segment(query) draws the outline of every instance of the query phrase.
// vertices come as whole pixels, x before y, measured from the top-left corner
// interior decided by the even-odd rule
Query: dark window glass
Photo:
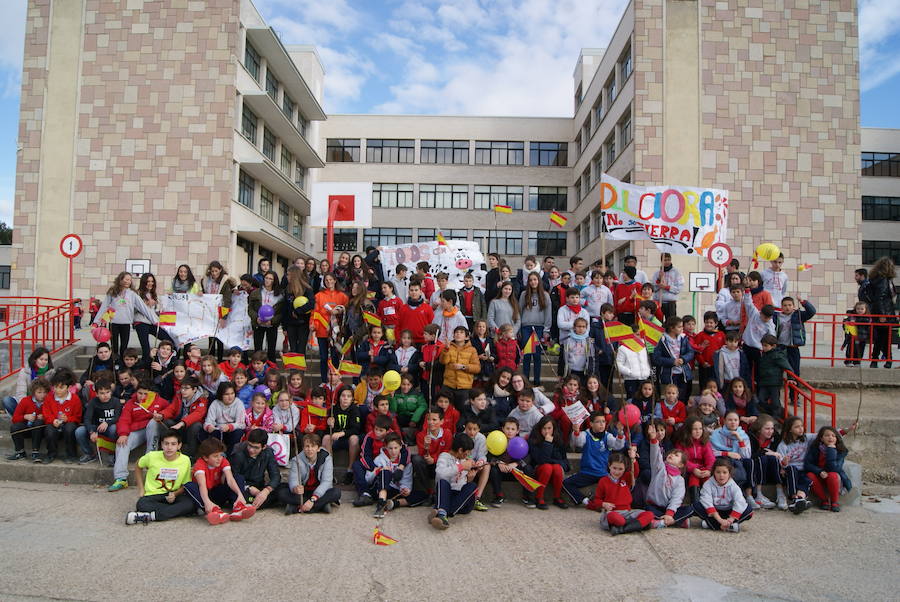
[[[529,192],[529,209],[533,211],[567,211],[567,187],[539,187],[531,186]]]
[[[862,206],[863,220],[900,221],[900,197],[892,197],[862,196]]]
[[[900,177],[900,153],[890,153],[862,152],[862,175],[866,176],[887,177]]]
[[[260,56],[249,42],[246,43],[245,56],[245,66],[252,76],[259,82],[260,68]]]
[[[248,108],[244,106],[242,113],[242,127],[241,131],[243,136],[249,140],[255,147],[256,143],[257,127],[258,121],[257,116]]]
[[[872,264],[882,257],[887,256],[891,258],[895,264],[900,264],[900,241],[879,241],[863,240],[862,245],[862,263],[868,265]]]
[[[264,128],[263,143],[263,154],[271,161],[275,162],[276,140],[277,140],[274,134],[268,128]]]
[[[414,140],[378,139],[368,139],[366,142],[366,162],[373,163],[414,163]]]
[[[334,247],[335,251],[355,251],[357,248],[357,229],[353,228],[336,228],[334,231]],[[322,237],[322,250],[327,251],[327,232],[323,230]]]
[[[242,204],[249,208],[253,209],[253,202],[255,186],[255,179],[250,176],[242,170],[239,173],[239,186],[238,201]]]
[[[566,232],[561,232],[542,231],[529,233],[528,248],[528,254],[539,255],[545,255],[562,256],[567,255],[566,248]]]
[[[327,139],[327,143],[326,162],[359,162],[360,158],[360,139]]]
[[[363,231],[363,247],[385,245],[391,245],[412,243],[412,229],[408,228],[370,228]]]
[[[494,252],[504,255],[522,255],[523,244],[522,237],[523,231],[489,230],[473,230],[473,240],[483,244],[486,239],[488,243],[488,252]]]
[[[413,184],[407,184],[379,183],[374,183],[373,188],[372,201],[373,207],[394,208],[398,207],[403,208],[413,208]]]
[[[524,165],[524,142],[492,141],[476,141],[475,146],[475,164],[486,165]]]
[[[567,166],[567,143],[563,142],[532,142],[530,145],[530,159],[529,161],[531,166],[556,166],[563,167]]]
[[[449,164],[469,164],[469,145],[468,141],[435,140],[421,140],[420,163]]]

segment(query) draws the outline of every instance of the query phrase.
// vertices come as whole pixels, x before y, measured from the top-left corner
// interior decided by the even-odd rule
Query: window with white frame
[[[464,209],[468,208],[468,185],[423,184],[419,186],[419,208]]]
[[[373,183],[372,203],[373,207],[392,208],[413,208],[413,184],[381,183]]]
[[[497,205],[505,205],[510,207],[515,210],[521,210],[523,207],[524,187],[520,186],[498,186],[476,185],[474,188],[474,209],[491,209]]]
[[[503,255],[522,255],[523,242],[522,237],[524,232],[515,230],[473,230],[473,240],[483,243],[486,240],[488,244],[488,252],[494,252]]]

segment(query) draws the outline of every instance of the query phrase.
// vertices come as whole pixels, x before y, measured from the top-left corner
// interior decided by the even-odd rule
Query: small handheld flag
[[[436,239],[438,243],[439,246],[447,246],[447,243],[445,238],[441,232],[439,231]]]
[[[858,329],[856,325],[854,324],[845,324],[844,326],[844,330],[848,335],[853,336],[858,336]]]
[[[287,352],[282,354],[282,360],[285,368],[290,367],[297,368],[303,370],[307,368],[304,354]]]
[[[312,415],[319,417],[327,417],[327,410],[323,407],[318,406],[311,403],[306,406],[307,411]]]
[[[159,316],[159,326],[176,326],[176,312],[162,312]]]
[[[368,300],[374,299],[376,296],[376,292],[374,291],[367,291],[366,296]]]
[[[101,320],[109,324],[114,317],[116,313],[116,308],[108,307],[104,312],[102,316],[101,315]]]
[[[364,320],[369,324],[373,326],[381,326],[382,324],[380,318],[373,313],[365,311],[363,315]]]
[[[628,338],[633,337],[633,330],[627,325],[618,321],[605,322],[605,327],[606,337],[611,341],[619,341]]]
[[[152,392],[148,392],[143,402],[141,402],[138,404],[143,410],[150,412],[149,408],[153,405],[157,397],[157,393],[150,391]]]
[[[361,372],[361,366],[355,363],[346,361],[342,361],[339,366],[339,370],[340,374],[344,375],[355,376],[360,376]]]
[[[96,443],[98,448],[113,453],[116,451],[116,446],[115,442],[105,438],[102,436],[98,436]]]
[[[630,337],[619,340],[620,345],[623,345],[632,351],[636,353],[640,352],[645,346],[643,342],[636,335],[632,334]]]
[[[814,266],[811,264],[806,263],[798,265],[798,271],[805,271],[810,269]]]
[[[658,344],[665,330],[660,326],[658,326],[652,322],[646,321],[642,318],[639,317],[639,331],[645,340],[649,341],[655,345]]]
[[[341,355],[345,355],[349,352],[353,345],[353,339],[352,337],[348,337],[346,341],[344,343],[341,348]]]
[[[505,205],[494,205],[494,211],[498,213],[504,213],[511,214],[513,210],[511,206]]]
[[[398,543],[398,540],[395,539],[386,535],[376,526],[374,529],[373,538],[373,542],[376,545],[387,546],[392,545]]]
[[[531,491],[534,491],[544,485],[541,482],[527,475],[520,470],[516,468],[511,471],[514,477],[522,486]]]
[[[550,219],[551,223],[561,228],[567,223],[568,219],[561,214],[556,211],[552,211],[550,215]]]
[[[522,349],[522,354],[531,354],[535,353],[538,342],[535,332],[532,330],[531,334],[525,343]]]
[[[225,319],[229,313],[231,309],[223,306],[219,306],[218,311],[219,319]]]

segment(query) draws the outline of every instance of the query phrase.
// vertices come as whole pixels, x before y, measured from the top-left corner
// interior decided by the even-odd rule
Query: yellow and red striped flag
[[[520,470],[516,468],[512,472],[514,477],[522,486],[531,491],[534,491],[543,485],[541,482],[527,475]]]
[[[96,444],[99,449],[105,450],[111,453],[115,453],[116,449],[116,445],[114,441],[109,440],[101,435],[99,435],[97,439]]]
[[[798,271],[805,271],[810,269],[814,266],[811,264],[806,263],[798,265]]]
[[[287,352],[282,354],[283,364],[285,368],[291,367],[303,370],[307,367],[304,355],[299,353]]]
[[[345,355],[349,352],[353,345],[353,339],[352,337],[348,337],[344,344],[342,345],[341,350],[341,355]]]
[[[619,341],[633,336],[633,331],[631,327],[619,321],[609,321],[605,323],[605,330],[607,339],[611,341]]]
[[[339,366],[338,370],[342,375],[357,376],[361,376],[361,366],[355,363],[347,361],[342,361]]]
[[[367,311],[363,311],[363,316],[364,320],[369,324],[373,326],[380,326],[383,324],[376,314]]]
[[[368,300],[374,299],[376,296],[376,292],[374,291],[367,291],[366,296]]]
[[[101,316],[101,320],[107,323],[107,324],[111,322],[114,317],[116,313],[116,308],[108,307]]]
[[[374,530],[373,538],[373,542],[377,545],[386,546],[392,545],[398,543],[398,540],[395,539],[386,535],[376,526]]]
[[[550,215],[550,219],[551,223],[561,228],[567,223],[568,219],[564,216],[556,211],[552,211]]]
[[[230,312],[230,308],[222,306],[220,306],[219,308],[218,306],[218,311],[219,319],[225,319],[229,313]]]
[[[447,243],[445,238],[442,233],[442,232],[439,231],[436,239],[438,243],[439,246],[447,246]]]
[[[494,205],[494,211],[498,213],[504,213],[511,214],[513,210],[511,206],[505,205],[501,205],[497,204],[499,205]]]
[[[664,329],[652,322],[639,317],[639,331],[645,340],[649,341],[654,345],[658,344],[664,333]]]
[[[310,403],[306,407],[307,411],[312,415],[319,417],[327,417],[327,412],[326,408]]]
[[[143,410],[149,411],[149,409],[155,401],[157,397],[157,393],[151,391],[147,393],[147,394],[143,402],[141,402],[138,404]]]
[[[159,326],[176,326],[176,312],[162,312],[159,316]]]
[[[319,311],[315,311],[313,314],[313,320],[325,328],[329,328],[329,322],[327,318]]]
[[[640,351],[646,347],[643,342],[636,335],[632,334],[630,337],[619,340],[619,343],[630,349],[632,351],[636,353]]]
[[[532,330],[531,334],[525,343],[522,349],[522,354],[531,354],[535,353],[538,343],[536,333]]]

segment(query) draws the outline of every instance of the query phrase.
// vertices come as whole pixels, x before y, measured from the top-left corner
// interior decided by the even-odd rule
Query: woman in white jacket
[[[635,393],[642,382],[650,378],[651,370],[648,354],[646,348],[642,347],[639,351],[635,352],[623,344],[619,344],[616,353],[616,366],[623,379],[626,395],[626,399],[630,399]]]

